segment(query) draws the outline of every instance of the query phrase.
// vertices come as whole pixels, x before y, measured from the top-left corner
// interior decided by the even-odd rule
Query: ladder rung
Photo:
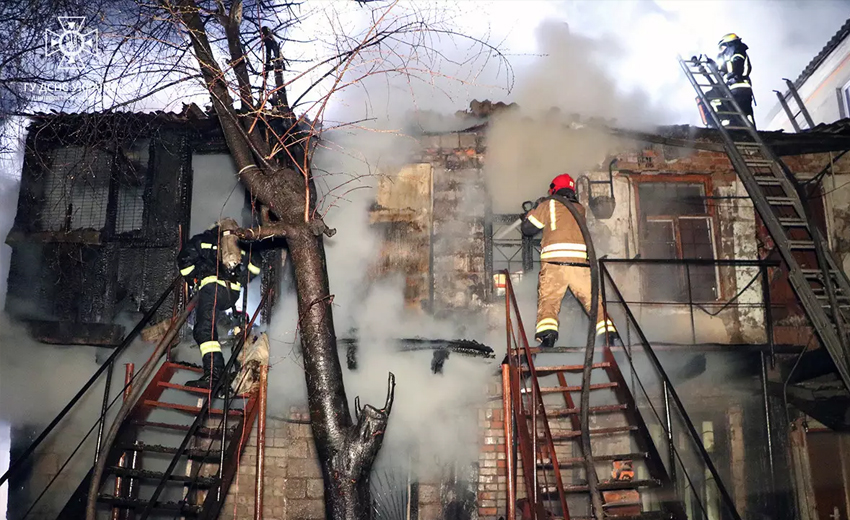
[[[774,161],[766,159],[750,159],[745,157],[744,159],[747,164],[750,165],[773,165]]]
[[[757,184],[761,186],[784,186],[783,181],[774,177],[755,177]]]
[[[632,432],[637,430],[637,426],[631,426],[590,429],[589,434],[593,436],[602,435],[613,435]],[[580,431],[568,431],[567,433],[556,435],[552,434],[552,440],[553,442],[573,440],[581,436],[582,432]]]
[[[725,128],[727,130],[749,130],[749,127],[739,126],[734,126],[728,125],[730,126],[726,126],[722,127]]]
[[[774,205],[792,205],[798,200],[793,197],[785,197],[769,196],[765,198],[769,204]]]
[[[540,388],[540,393],[543,394],[570,392],[580,392],[582,388],[581,386],[558,386],[556,387],[544,387]],[[590,390],[605,389],[614,388],[618,386],[618,383],[614,382],[605,383],[590,384]],[[522,388],[521,393],[527,394],[532,392],[530,388]]]
[[[814,242],[810,241],[789,240],[788,242],[790,249],[795,250],[814,250],[815,246]]]
[[[779,222],[781,226],[788,227],[808,227],[807,223],[804,219],[794,218],[778,218]]]
[[[802,273],[807,277],[815,277],[822,278],[822,270],[818,269],[802,269]],[[835,270],[830,270],[829,273],[833,277],[839,272]]]

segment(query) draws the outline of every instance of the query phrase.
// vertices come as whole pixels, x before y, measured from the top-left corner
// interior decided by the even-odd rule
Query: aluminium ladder
[[[721,135],[727,154],[787,267],[789,281],[824,348],[828,351],[845,389],[850,392],[850,371],[847,326],[850,315],[850,282],[829,250],[828,243],[818,230],[803,204],[798,183],[786,166],[762,139],[751,122],[747,120],[714,63],[709,58],[686,60],[679,57],[680,64],[708,114]],[[729,116],[730,122],[725,127],[721,122],[722,116]],[[719,107],[711,106],[710,99],[721,100]]]

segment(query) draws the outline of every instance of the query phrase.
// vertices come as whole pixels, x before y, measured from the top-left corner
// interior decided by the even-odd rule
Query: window
[[[850,81],[848,81],[843,87],[839,89],[839,114],[840,118],[850,117]]]
[[[50,166],[45,176],[45,205],[42,215],[42,228],[46,231],[65,231],[87,229],[101,230],[106,222],[109,189],[112,172],[112,157],[102,150],[77,147],[61,147],[50,152],[51,157]]]
[[[712,222],[705,199],[705,185],[700,183],[666,182],[643,182],[638,185],[638,202],[640,210],[640,249],[642,257],[648,259],[714,259],[714,246],[712,238]],[[718,298],[716,267],[712,265],[671,266],[667,265],[647,265],[644,269],[644,294],[647,300],[685,302],[691,297],[695,301],[712,301]]]

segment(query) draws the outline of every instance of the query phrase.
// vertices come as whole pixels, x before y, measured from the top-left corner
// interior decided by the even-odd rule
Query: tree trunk
[[[322,234],[327,228],[318,217],[305,222],[305,217],[312,214],[316,194],[311,181],[305,184],[305,175],[268,157],[269,142],[259,142],[259,127],[250,133],[237,115],[220,67],[214,57],[194,0],[180,0],[179,19],[188,29],[194,51],[205,79],[229,149],[238,169],[240,179],[254,198],[269,208],[281,222],[264,223],[283,228],[295,273],[302,350],[313,434],[324,477],[326,518],[336,520],[370,520],[372,511],[369,474],[382,442],[394,396],[394,375],[389,375],[387,400],[381,410],[367,404],[362,410],[356,401],[357,422],[353,423],[346,396],[333,323],[332,308]],[[253,105],[244,82],[244,57],[237,31],[232,26],[228,32],[228,42],[232,60],[239,65],[237,72],[240,81],[242,102],[247,106]],[[307,152],[284,135],[281,141],[297,152]],[[294,152],[293,157],[304,157]]]

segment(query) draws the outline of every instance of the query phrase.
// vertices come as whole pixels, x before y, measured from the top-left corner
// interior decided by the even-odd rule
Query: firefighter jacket
[[[748,46],[739,40],[727,44],[722,52],[718,55],[717,66],[725,81],[730,89],[747,88],[751,88],[751,83],[750,79],[751,67],[750,61],[747,53]]]
[[[220,229],[216,226],[192,237],[186,245],[177,256],[177,263],[181,274],[186,278],[190,285],[197,285],[197,290],[212,282],[236,290],[241,290],[241,283],[244,279],[244,270],[248,269],[249,279],[260,273],[259,260],[259,253],[254,252],[251,258],[244,248],[240,247],[243,261],[234,269],[228,269],[219,261],[218,246]]]
[[[542,230],[541,251],[540,258],[542,262],[549,262],[579,264],[587,265],[587,248],[579,226],[572,214],[562,203],[550,198],[545,198],[527,214],[520,229],[524,235],[531,236]],[[573,203],[583,217],[586,210],[579,202]]]

